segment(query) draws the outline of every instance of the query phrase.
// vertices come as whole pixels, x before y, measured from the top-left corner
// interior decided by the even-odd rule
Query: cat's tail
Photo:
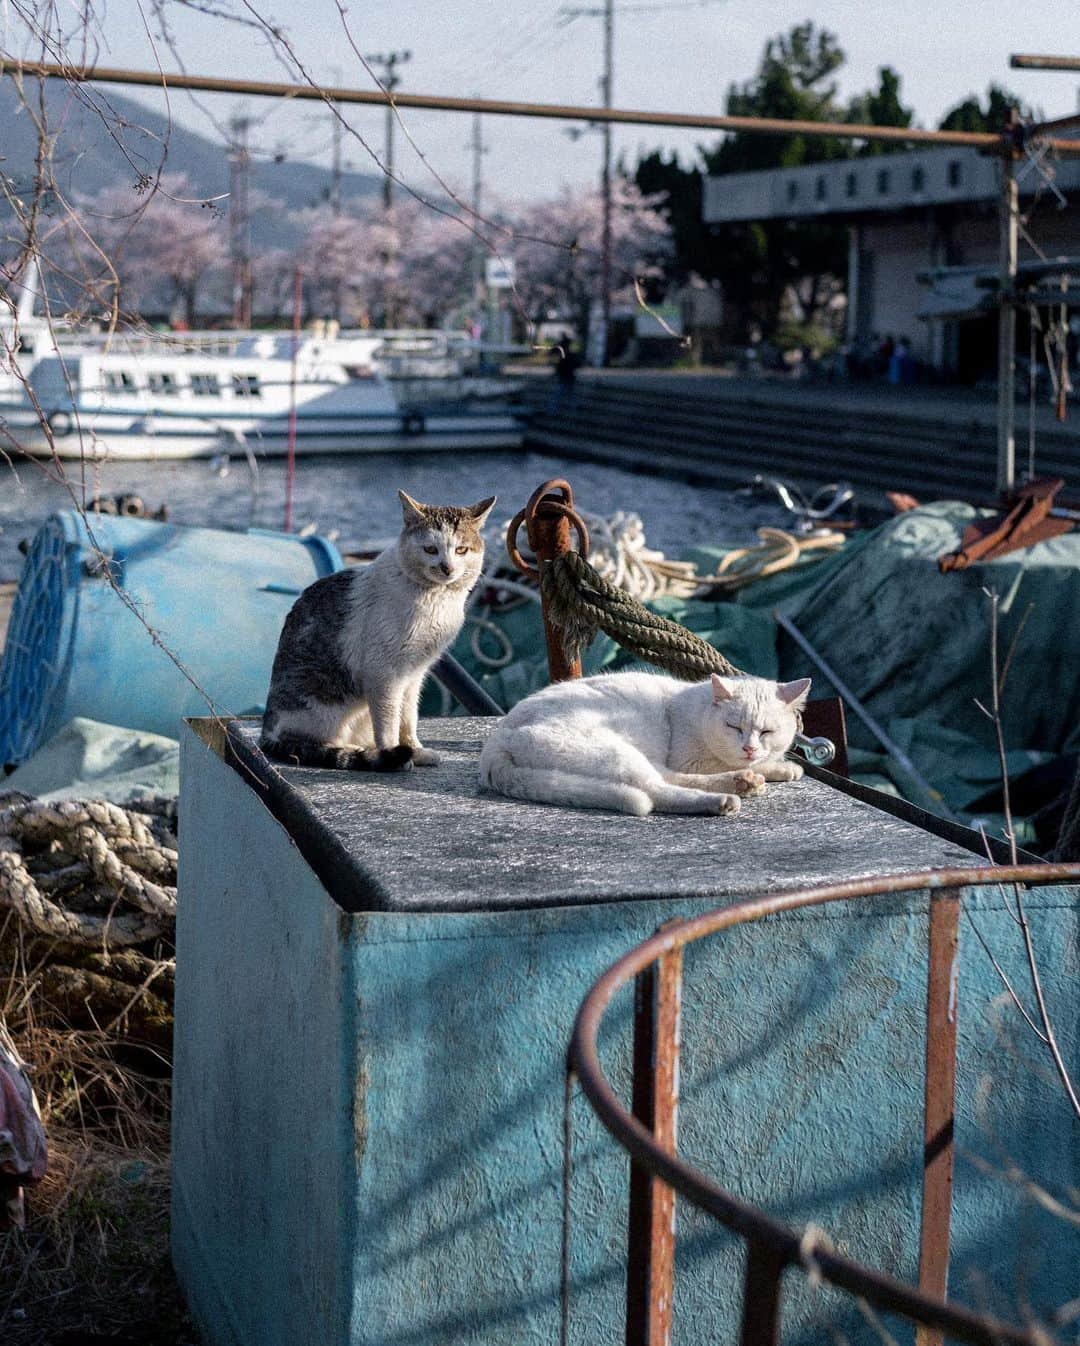
[[[276,737],[262,736],[260,745],[269,756],[286,764],[355,771],[392,772],[412,769],[413,749],[404,745],[382,750],[334,746],[303,735],[285,733]]]
[[[480,773],[483,784],[496,791],[519,799],[585,808],[606,809],[643,817],[653,811],[653,801],[644,790],[620,782],[576,775],[557,768],[524,766],[516,763],[507,747],[496,739],[486,743],[480,759]]]

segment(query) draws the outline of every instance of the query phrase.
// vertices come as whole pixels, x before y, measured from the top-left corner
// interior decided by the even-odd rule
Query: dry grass
[[[49,1142],[49,1173],[42,1183],[28,1192],[26,1229],[0,1234],[0,1341],[6,1346],[84,1346],[107,1341],[117,1346],[196,1346],[198,1338],[188,1318],[169,1261],[169,1140],[170,1062],[160,1048],[143,1044],[127,1021],[96,1024],[90,1009],[87,1024],[72,1026],[44,996],[41,961],[24,948],[0,941],[0,1011],[21,1053],[29,1063]]]

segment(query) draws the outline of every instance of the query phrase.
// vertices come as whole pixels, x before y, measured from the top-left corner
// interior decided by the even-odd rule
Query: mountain
[[[49,130],[55,134],[54,172],[58,187],[68,196],[90,196],[107,186],[130,183],[134,191],[141,174],[155,174],[161,161],[163,143],[167,142],[166,171],[187,174],[193,196],[210,198],[229,192],[229,170],[225,146],[172,121],[148,104],[117,93],[114,86],[69,86],[53,79],[44,83]],[[289,217],[292,212],[328,200],[331,183],[330,169],[286,157],[282,163],[253,159],[250,179],[253,203],[264,198],[272,204],[252,211],[252,238],[255,249],[294,246],[298,237]],[[11,78],[0,79],[0,118],[5,126],[2,170],[23,193],[32,183],[39,136],[27,108],[22,105]],[[342,176],[342,195],[345,202],[358,198],[372,203],[382,181],[376,175],[346,171]],[[37,84],[28,80],[25,92],[32,108],[37,109]]]

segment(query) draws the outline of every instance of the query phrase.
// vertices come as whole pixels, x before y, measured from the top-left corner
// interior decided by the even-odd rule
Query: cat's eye
[[[437,546],[425,546],[423,549],[426,554],[431,555],[438,555],[438,550]]]
[[[470,549],[466,546],[463,545],[456,548],[456,555],[465,555]]]

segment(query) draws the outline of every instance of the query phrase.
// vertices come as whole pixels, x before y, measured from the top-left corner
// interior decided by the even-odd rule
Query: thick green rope
[[[541,587],[551,622],[560,629],[567,658],[576,658],[600,630],[637,657],[655,665],[684,681],[700,681],[712,673],[739,677],[740,671],[705,640],[673,621],[653,613],[628,594],[607,583],[579,553],[569,552],[541,565]]]

